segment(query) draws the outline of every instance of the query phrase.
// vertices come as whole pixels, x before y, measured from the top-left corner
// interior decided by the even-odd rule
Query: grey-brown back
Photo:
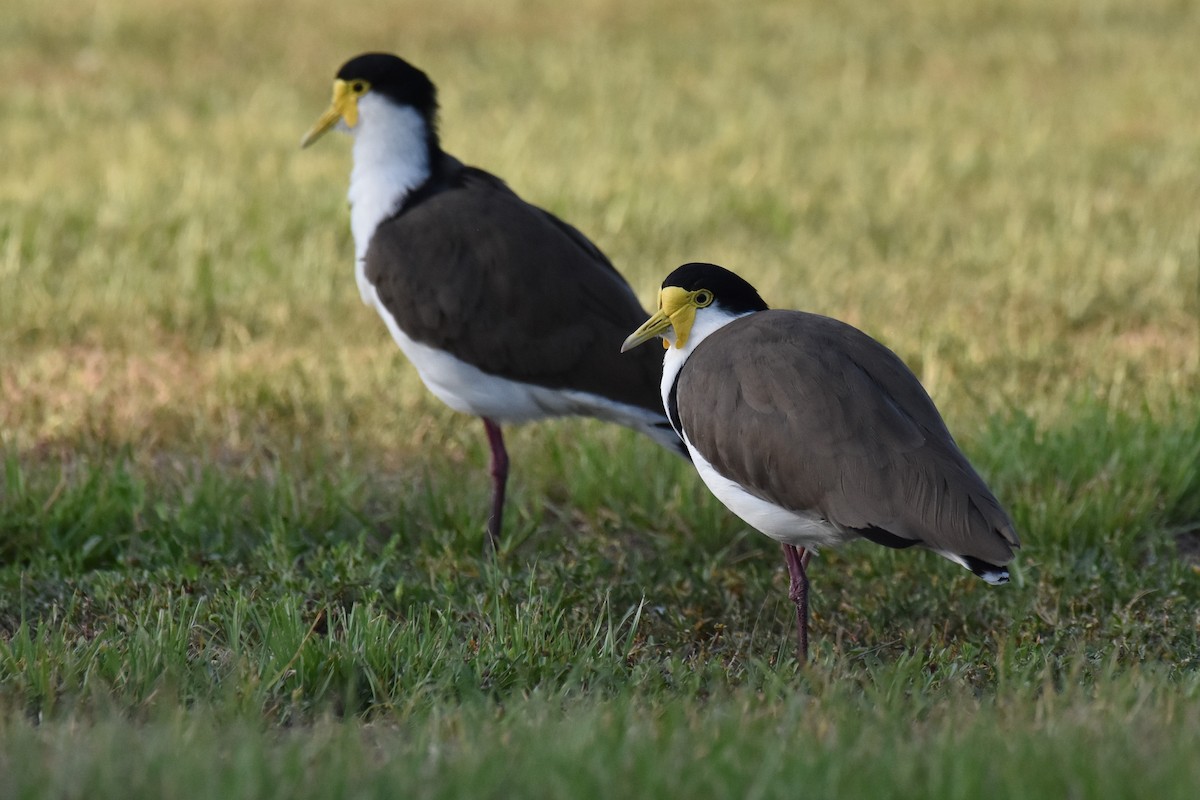
[[[662,354],[651,351],[622,355],[619,350],[626,335],[648,317],[633,291],[598,248],[571,226],[517,196],[498,178],[444,156],[436,178],[395,216],[380,225],[366,253],[366,273],[387,309],[410,338],[443,350],[489,374],[555,389],[572,389],[662,413],[659,387]]]
[[[795,311],[762,311],[733,321],[700,343],[683,366],[675,388],[679,419],[691,443],[718,471],[761,498],[794,511],[815,511],[842,529],[898,537],[893,546],[915,543],[998,566],[1007,563],[1019,541],[1008,515],[956,445],[935,406],[915,376],[891,350],[851,326],[823,316]]]

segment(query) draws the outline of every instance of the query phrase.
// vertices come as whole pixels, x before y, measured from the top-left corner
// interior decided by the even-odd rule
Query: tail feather
[[[1010,577],[1007,568],[997,565],[991,564],[980,559],[969,556],[960,556],[962,562],[966,568],[992,585],[1001,585],[1009,582]]]

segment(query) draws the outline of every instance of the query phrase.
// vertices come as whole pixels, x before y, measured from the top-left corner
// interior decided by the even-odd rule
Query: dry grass
[[[324,2],[8,0],[0,27],[0,69],[6,77],[0,147],[0,631],[0,793],[126,796],[392,796],[419,777],[413,796],[510,796],[559,790],[564,796],[824,793],[929,796],[1195,796],[1199,601],[1194,570],[1182,564],[1200,516],[1200,80],[1200,8],[1172,0],[687,1],[368,0],[348,6]],[[350,54],[394,49],[427,70],[441,89],[444,145],[580,227],[607,251],[647,302],[665,273],[687,259],[715,260],[743,273],[774,303],[843,317],[892,345],[926,382],[960,440],[1011,508],[1026,542],[1010,588],[993,592],[940,558],[860,546],[822,555],[815,577],[816,664],[798,676],[788,658],[791,618],[776,550],[733,520],[681,465],[631,435],[570,420],[515,431],[509,543],[499,565],[477,558],[486,486],[479,426],[442,408],[424,391],[354,287],[345,196],[349,148],[335,137],[301,153],[297,140],[326,102],[333,70]],[[347,722],[279,730],[332,713]]]
[[[847,319],[887,341],[911,362],[954,420],[976,426],[988,415],[1021,411],[1053,424],[1083,395],[1103,397],[1117,409],[1163,408],[1197,391],[1200,368],[1197,156],[1200,104],[1191,82],[1197,15],[1179,4],[1154,3],[1130,14],[1122,4],[981,4],[967,12],[948,2],[853,6],[596,2],[568,9],[552,3],[366,3],[339,14],[322,4],[184,3],[174,7],[17,3],[0,64],[11,77],[3,145],[10,168],[0,182],[0,263],[5,431],[23,449],[45,438],[87,438],[100,416],[111,436],[174,447],[189,436],[179,427],[151,433],[160,411],[190,397],[187,423],[256,410],[244,383],[311,399],[323,413],[346,417],[350,402],[374,424],[433,408],[353,290],[344,200],[347,147],[336,139],[301,154],[295,140],[325,100],[330,73],[346,55],[372,47],[398,50],[427,68],[441,87],[447,148],[508,178],[519,191],[572,219],[609,251],[645,299],[671,266],[688,259],[715,260],[746,273],[775,305],[810,308]],[[215,423],[200,438],[247,435]]]

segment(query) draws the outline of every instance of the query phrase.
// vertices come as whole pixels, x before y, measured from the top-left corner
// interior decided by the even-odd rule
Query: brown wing
[[[661,353],[620,354],[621,342],[648,317],[631,289],[596,246],[575,229],[545,211],[522,200],[500,180],[478,169],[461,168],[377,230],[366,253],[366,274],[397,323],[413,339],[444,350],[488,373],[552,388],[580,390],[662,413],[659,391]]]
[[[1006,513],[958,448],[921,383],[894,353],[856,328],[826,317],[791,311],[764,311],[732,322],[699,345],[682,368],[676,391],[681,424],[691,442],[720,472],[762,498],[796,511],[816,511],[841,528],[900,537],[894,544],[915,543],[1000,565],[1010,560],[1018,538]]]

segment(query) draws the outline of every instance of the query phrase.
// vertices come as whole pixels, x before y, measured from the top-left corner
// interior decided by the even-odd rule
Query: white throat
[[[428,128],[425,120],[414,108],[397,106],[386,98],[368,93],[358,101],[359,121],[357,126],[349,131],[354,135],[353,160],[348,197],[351,208],[351,224],[356,250],[356,277],[364,302],[370,302],[363,261],[371,238],[379,224],[397,211],[409,194],[428,180],[432,170],[428,148]]]
[[[716,331],[733,321],[754,312],[732,313],[714,305],[697,310],[694,321],[684,348],[676,348],[674,342],[675,338],[673,329],[669,329],[665,338],[670,344],[664,355],[663,373],[660,388],[664,408],[668,408],[669,393],[679,372],[690,355],[701,342]]]

